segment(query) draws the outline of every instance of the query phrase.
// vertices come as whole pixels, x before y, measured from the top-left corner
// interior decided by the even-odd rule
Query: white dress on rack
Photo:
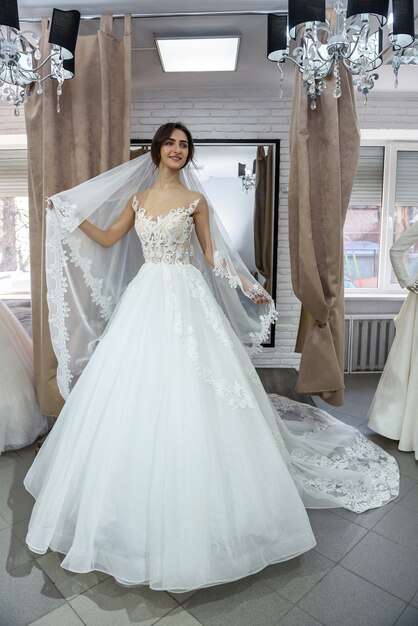
[[[398,469],[395,460],[352,429],[319,410],[275,395],[274,406],[265,392],[250,359],[198,269],[188,261],[197,201],[155,219],[136,205],[136,229],[142,244],[145,262],[124,293],[92,357],[74,387],[56,423],[25,478],[25,486],[36,499],[27,538],[30,549],[41,554],[49,548],[67,554],[61,566],[78,573],[96,569],[112,574],[123,585],[147,584],[155,590],[184,591],[238,579],[274,563],[290,559],[316,545],[305,507],[345,506],[357,512],[385,504],[398,494]]]
[[[384,436],[399,442],[398,446],[401,451],[415,451],[415,456],[418,460],[418,293],[409,292],[401,310],[395,320],[396,334],[370,410],[368,424],[371,429]],[[414,285],[418,286],[418,276],[414,278],[408,275],[403,259],[404,252],[412,245],[418,241],[418,221],[400,236],[391,249],[391,259],[394,271],[401,286],[405,287]]]
[[[21,448],[33,443],[38,436],[47,432],[47,419],[41,413],[37,404],[34,385],[34,376],[32,342],[25,330],[9,309],[5,303],[0,300],[0,452]]]

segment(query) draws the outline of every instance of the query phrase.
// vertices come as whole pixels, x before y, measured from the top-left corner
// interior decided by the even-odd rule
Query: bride
[[[310,550],[315,544],[305,507],[345,507],[358,512],[383,505],[398,495],[399,475],[395,460],[356,431],[316,408],[275,396],[273,405],[263,388],[247,353],[258,350],[277,314],[270,297],[254,280],[232,247],[192,171],[193,143],[189,130],[179,123],[169,123],[157,130],[150,153],[51,198],[47,236],[48,288],[51,334],[59,365],[57,379],[66,403],[55,425],[26,476],[25,485],[36,500],[26,540],[32,552],[43,553],[49,548],[66,554],[61,566],[77,573],[98,570],[109,573],[122,585],[146,584],[154,589],[180,592],[235,580]]]

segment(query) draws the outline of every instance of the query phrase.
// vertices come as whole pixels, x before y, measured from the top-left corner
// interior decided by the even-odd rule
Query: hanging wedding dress
[[[0,300],[0,452],[21,448],[29,445],[35,441],[38,436],[47,433],[47,419],[41,413],[37,404],[34,385],[34,378],[32,341],[22,326],[9,309],[5,303]]]
[[[396,334],[370,410],[368,424],[371,429],[388,438],[399,441],[398,448],[403,451],[415,451],[415,457],[418,461],[418,276],[412,278],[408,273],[403,260],[404,252],[418,241],[418,221],[400,236],[391,249],[391,259],[394,271],[399,282],[402,287],[412,287],[416,291],[410,291],[398,315],[395,320]]]
[[[74,329],[91,337],[90,346],[76,359],[68,348],[73,335],[66,330],[75,300],[70,291],[71,271],[77,266],[101,311],[114,297],[116,280],[108,282],[113,264],[99,281],[92,271],[100,262],[85,253],[95,249],[75,226],[82,219],[84,190],[82,186],[76,203],[62,194],[52,199],[55,209],[48,212],[50,245],[49,302],[56,353],[63,358],[61,385],[64,394],[79,375],[56,423],[25,478],[25,486],[36,499],[26,540],[31,550],[42,554],[49,548],[67,554],[61,566],[75,572],[98,570],[111,574],[123,585],[147,584],[154,589],[181,591],[232,581],[311,549],[315,544],[305,507],[345,507],[358,512],[384,504],[398,495],[399,477],[395,460],[354,430],[319,410],[275,395],[272,403],[263,388],[245,348],[256,349],[275,315],[270,303],[264,304],[264,313],[255,318],[242,294],[257,291],[257,284],[248,289],[246,272],[221,236],[212,212],[211,231],[216,262],[214,270],[202,264],[202,253],[196,238],[193,215],[200,197],[186,207],[173,208],[169,213],[153,219],[134,199],[135,229],[145,260],[124,291],[103,329],[91,309]],[[108,212],[91,217],[103,228],[110,218]],[[238,316],[234,330],[230,322],[231,310]],[[131,257],[125,249],[125,270]],[[61,334],[58,319],[65,321]]]

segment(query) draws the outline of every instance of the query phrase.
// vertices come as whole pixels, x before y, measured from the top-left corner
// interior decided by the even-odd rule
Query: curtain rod
[[[152,18],[195,17],[215,17],[255,15],[267,15],[271,13],[277,14],[287,14],[287,11],[281,10],[249,10],[247,11],[205,11],[183,12],[149,13],[142,13],[130,14],[133,19],[139,18],[143,19]],[[41,22],[42,18],[40,17],[22,17],[19,22],[26,22],[30,23]],[[99,15],[90,15],[86,16],[81,16],[81,20],[96,20],[102,17]],[[123,14],[114,14],[113,19],[122,19],[126,16]]]

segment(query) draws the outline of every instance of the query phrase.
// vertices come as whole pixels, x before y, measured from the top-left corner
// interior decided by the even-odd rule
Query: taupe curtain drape
[[[76,185],[129,159],[131,82],[131,16],[125,16],[125,36],[118,41],[113,35],[113,19],[111,15],[103,15],[101,20],[100,29],[96,35],[78,37],[76,52],[76,75],[74,79],[64,83],[61,99],[61,112],[56,114],[56,82],[50,79],[44,83],[44,95],[37,95],[34,90],[25,108],[28,141],[31,273],[33,334],[36,383],[38,399],[42,412],[50,416],[57,416],[63,403],[56,384],[56,362],[50,339],[46,298],[44,245],[45,233],[45,197]],[[48,20],[44,19],[42,37],[43,56],[48,53]]]
[[[298,71],[295,78],[290,136],[289,231],[292,282],[294,291],[302,304],[302,308],[296,350],[302,354],[296,390],[301,393],[318,394],[331,404],[342,405],[344,394],[343,363],[344,347],[343,228],[357,166],[360,138],[357,121],[355,101],[351,78],[341,66],[342,95],[339,99],[333,98],[334,78],[327,79],[327,88],[318,100],[317,110],[312,110]]]
[[[269,146],[266,155],[264,146],[258,146],[256,157],[256,177],[255,194],[254,217],[254,237],[255,263],[258,270],[266,279],[264,288],[272,295],[272,247],[273,225],[273,154],[272,147]]]

